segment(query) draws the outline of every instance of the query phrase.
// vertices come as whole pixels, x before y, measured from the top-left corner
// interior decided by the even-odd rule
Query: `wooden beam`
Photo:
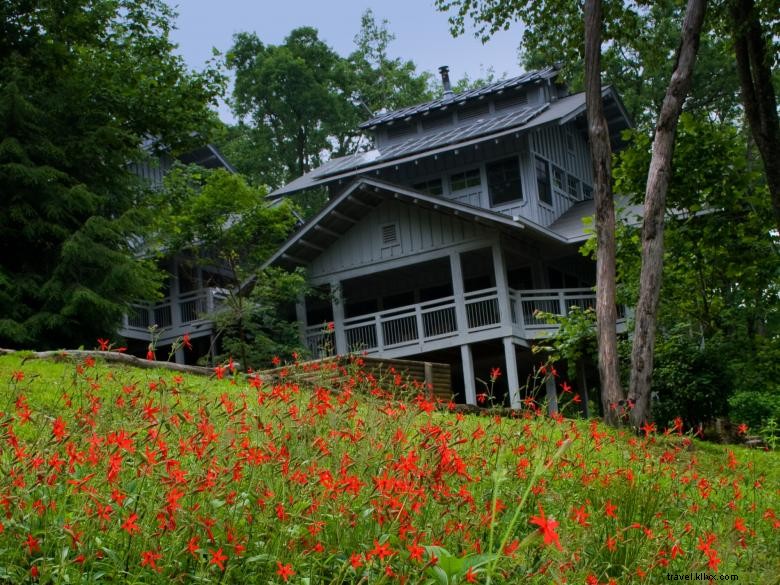
[[[337,238],[341,235],[333,231],[318,224],[314,226],[314,228],[335,238]]]
[[[353,218],[338,211],[334,210],[330,214],[338,218],[351,223],[354,224],[358,222],[358,220]]]
[[[308,261],[304,260],[293,255],[287,253],[283,253],[281,257],[286,258],[296,263],[305,265],[309,263]]]
[[[305,246],[310,248],[321,252],[325,250],[326,249],[318,245],[312,243],[304,239],[299,239],[299,243]]]
[[[365,203],[353,195],[349,195],[347,199],[351,202],[359,206],[361,206],[367,209],[372,209],[372,206]]]

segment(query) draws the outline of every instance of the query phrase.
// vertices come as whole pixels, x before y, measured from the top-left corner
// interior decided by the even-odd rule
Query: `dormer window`
[[[404,123],[393,125],[387,128],[387,135],[388,139],[395,139],[409,136],[413,135],[417,133],[417,127],[415,123]]]
[[[453,192],[479,186],[481,185],[481,181],[480,170],[478,168],[459,173],[456,173],[450,176],[450,187]]]
[[[430,179],[413,185],[413,189],[414,189],[420,192],[432,195],[443,195],[443,186],[441,178],[436,178],[434,179]]]
[[[491,206],[495,206],[512,201],[523,199],[519,161],[518,157],[512,157],[487,164],[486,169],[488,188],[490,196]]]

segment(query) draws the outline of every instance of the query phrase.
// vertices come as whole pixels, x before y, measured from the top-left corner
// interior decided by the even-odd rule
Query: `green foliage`
[[[3,33],[0,37],[0,255],[0,345],[47,347],[77,346],[116,329],[127,302],[136,298],[153,296],[161,281],[150,260],[137,260],[133,246],[153,223],[154,212],[145,206],[145,191],[128,164],[145,158],[139,146],[151,137],[173,150],[204,140],[214,117],[207,107],[221,89],[221,77],[212,69],[201,74],[189,73],[180,58],[173,55],[168,35],[173,12],[159,0],[80,0],[66,3],[47,1],[37,2],[5,1],[0,9]]]
[[[589,308],[583,309],[576,305],[571,305],[566,316],[549,313],[538,312],[537,317],[552,325],[558,325],[557,329],[551,338],[549,346],[541,346],[541,349],[549,354],[553,362],[564,360],[567,364],[571,372],[576,372],[576,365],[582,360],[595,361],[597,353],[596,327],[596,318],[595,311]]]
[[[732,391],[725,361],[719,357],[727,347],[713,339],[702,345],[701,340],[690,336],[685,331],[678,333],[666,331],[656,344],[653,389],[655,394],[652,406],[653,417],[661,428],[671,427],[674,417],[681,417],[687,426],[691,428],[700,423],[706,423],[717,417],[725,416],[729,411],[728,398]]]
[[[288,355],[299,346],[297,324],[289,316],[289,307],[303,290],[305,280],[300,272],[289,274],[276,270],[258,271],[262,265],[294,229],[297,219],[289,202],[271,205],[264,198],[266,190],[250,186],[241,176],[220,169],[212,171],[195,166],[175,166],[166,177],[156,205],[161,217],[160,234],[162,248],[188,254],[201,266],[211,266],[227,272],[233,284],[220,311],[215,316],[221,347],[220,358],[232,356],[240,359],[243,367],[256,367],[267,362],[275,355]]]
[[[665,240],[664,274],[659,315],[658,369],[654,388],[661,398],[659,420],[678,415],[702,420],[725,413],[726,398],[734,394],[730,416],[739,422],[763,420],[772,414],[762,406],[749,413],[747,396],[755,392],[778,396],[780,349],[780,243],[772,229],[772,218],[767,193],[754,162],[745,157],[744,138],[735,128],[685,113],[680,120],[673,165],[675,171],[669,193]],[[650,138],[637,132],[632,147],[620,153],[615,168],[616,191],[642,197],[646,171],[649,162]],[[636,297],[639,268],[637,229],[622,226],[618,262],[622,291],[630,305]],[[756,393],[757,404],[764,400]],[[673,388],[677,377],[680,388]]]
[[[370,9],[362,15],[360,32],[355,37],[356,50],[347,57],[340,56],[319,37],[316,28],[304,27],[293,30],[280,45],[266,45],[253,33],[241,33],[235,36],[233,46],[227,56],[227,66],[236,72],[232,106],[240,121],[237,127],[229,129],[222,148],[240,171],[246,173],[254,184],[277,187],[318,166],[325,157],[346,155],[371,147],[358,128],[359,123],[383,108],[394,109],[430,99],[429,74],[418,74],[413,62],[389,57],[388,47],[394,38],[386,21],[377,23]]]

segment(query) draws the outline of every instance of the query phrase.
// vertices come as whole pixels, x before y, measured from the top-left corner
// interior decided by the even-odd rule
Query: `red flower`
[[[609,517],[614,518],[616,519],[617,517],[615,513],[617,509],[617,506],[612,504],[610,500],[608,500],[605,504],[605,515]]]
[[[295,574],[291,564],[287,564],[285,565],[276,560],[277,568],[276,574],[280,576],[286,583],[290,577]]]
[[[122,525],[121,528],[131,535],[136,533],[140,533],[141,529],[136,523],[138,515],[134,513],[128,517]]]
[[[211,550],[209,551],[212,556],[211,560],[208,562],[211,564],[217,565],[223,572],[225,568],[224,561],[228,559],[227,555],[224,554],[221,547],[215,551]]]
[[[585,506],[583,505],[578,508],[572,508],[571,518],[577,522],[582,526],[587,526],[591,525],[587,521],[589,514],[585,510]]]
[[[466,582],[471,583],[476,583],[477,581],[477,577],[473,570],[473,567],[469,567],[467,573],[466,571],[465,578]]]
[[[335,327],[335,323],[332,321],[327,323],[327,330],[331,332],[334,331]]]
[[[546,517],[542,507],[540,504],[539,509],[540,514],[537,516],[531,516],[530,523],[539,527],[539,531],[543,534],[544,540],[544,544],[549,544],[554,543],[559,550],[562,550],[559,540],[559,536],[555,530],[555,528],[560,524],[556,521]]]
[[[28,548],[30,555],[37,551],[40,551],[40,547],[38,539],[30,534],[28,534],[27,538],[25,543]]]
[[[391,557],[394,553],[391,548],[387,543],[380,544],[377,540],[374,540],[374,548],[366,554],[370,558],[374,556],[378,556],[382,561],[387,557]]]
[[[141,554],[141,563],[140,563],[142,567],[147,566],[156,571],[161,573],[162,568],[157,566],[156,561],[161,559],[162,555],[156,552],[152,551],[143,551]]]
[[[423,547],[416,544],[406,546],[410,554],[410,560],[422,561],[425,550]]]
[[[749,427],[744,423],[743,423],[739,425],[737,430],[740,435],[746,435],[749,429]]]
[[[495,382],[497,378],[501,377],[501,372],[500,368],[497,367],[491,368],[490,379],[491,382]]]
[[[97,341],[99,345],[99,350],[102,351],[109,351],[110,341],[106,339],[98,338]]]
[[[149,345],[147,352],[146,357],[147,360],[152,361],[156,360],[155,352],[153,346]]]
[[[182,338],[182,346],[188,350],[192,350],[191,339],[189,333],[184,333],[183,337]]]

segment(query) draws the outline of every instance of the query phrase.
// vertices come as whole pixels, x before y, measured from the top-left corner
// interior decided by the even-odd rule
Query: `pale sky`
[[[292,29],[302,26],[313,26],[319,30],[321,38],[344,57],[354,50],[353,38],[359,30],[361,13],[372,7],[377,23],[386,18],[396,38],[390,47],[391,56],[414,60],[419,71],[429,71],[437,76],[438,66],[449,65],[451,79],[455,82],[466,74],[473,79],[481,76],[491,65],[498,77],[518,75],[521,71],[517,56],[521,30],[519,24],[499,33],[484,45],[469,31],[458,39],[451,36],[446,14],[436,11],[432,0],[331,0],[327,1],[307,0],[268,1],[261,0],[167,0],[179,12],[172,38],[190,68],[200,70],[212,55],[212,47],[224,53],[231,47],[233,34],[240,32],[255,32],[263,43],[279,44]],[[234,121],[228,108],[224,105],[219,111],[224,121]]]

